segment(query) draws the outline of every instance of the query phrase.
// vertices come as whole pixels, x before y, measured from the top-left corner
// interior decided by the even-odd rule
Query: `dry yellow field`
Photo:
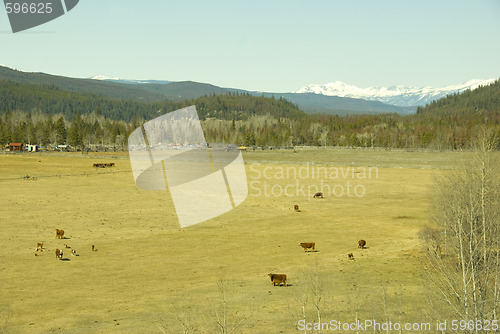
[[[395,152],[360,150],[303,150],[295,153],[290,151],[260,151],[244,153],[250,192],[248,198],[237,208],[212,220],[183,229],[179,227],[169,192],[140,190],[135,186],[127,155],[36,154],[0,155],[0,333],[182,333],[184,328],[196,333],[221,333],[216,314],[222,319],[225,308],[227,333],[237,325],[236,333],[296,333],[298,320],[316,321],[319,308],[322,321],[367,319],[416,322],[431,318],[426,295],[429,289],[421,268],[422,243],[417,236],[420,229],[429,224],[433,180],[441,171],[454,166],[458,158],[456,153]],[[322,183],[337,191],[325,193],[325,199],[312,199],[309,194],[293,193],[295,185],[316,186]],[[271,272],[288,274],[288,287],[273,287],[268,276]],[[299,171],[309,167],[310,174],[303,178],[279,177],[282,171]],[[316,242],[317,252],[304,253],[298,242]],[[94,169],[93,162],[116,162],[115,168]],[[55,239],[55,229],[65,229],[66,240]],[[37,242],[43,242],[45,247],[41,256],[34,256]],[[329,174],[313,175],[311,170],[323,166]],[[65,261],[56,260],[55,248],[63,249]],[[358,239],[367,240],[367,248],[363,250],[357,248]],[[356,187],[359,196],[347,194],[347,186]],[[79,256],[70,256],[65,244],[77,250]],[[278,195],[288,184],[290,196]],[[38,177],[36,181],[21,179],[26,174]],[[299,204],[301,212],[293,212],[293,204]],[[346,254],[353,252],[355,260],[349,261]]]

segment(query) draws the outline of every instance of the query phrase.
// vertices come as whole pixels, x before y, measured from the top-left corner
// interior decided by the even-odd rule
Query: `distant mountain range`
[[[100,75],[96,75],[89,79],[97,80],[114,82],[118,83],[131,84],[167,84],[172,82],[173,81],[159,80],[129,80],[125,79],[108,77]]]
[[[96,75],[90,79],[102,81],[133,85],[152,93],[160,94],[170,99],[177,100],[194,99],[204,95],[234,93],[245,94],[286,99],[298,105],[301,109],[307,113],[319,113],[345,115],[346,114],[365,114],[396,113],[404,115],[415,112],[416,107],[398,106],[383,103],[379,101],[371,101],[359,98],[331,96],[311,93],[279,93],[255,91],[248,91],[240,89],[218,87],[210,84],[193,82],[191,81],[177,82],[153,80],[132,80],[108,77],[100,75]]]
[[[464,83],[435,88],[430,86],[420,87],[404,86],[376,87],[362,88],[339,81],[321,85],[312,84],[301,88],[291,93],[248,92],[243,90],[227,89],[233,92],[245,92],[253,95],[260,94],[267,96],[277,96],[285,98],[299,105],[307,112],[313,112],[334,113],[339,111],[346,113],[357,111],[368,113],[391,112],[406,114],[413,112],[417,106],[424,106],[431,102],[455,93],[460,93],[468,89],[473,90],[481,86],[487,86],[493,83],[496,79],[473,79]],[[129,80],[117,78],[110,78],[98,75],[91,78],[93,79],[132,84],[167,84],[173,82],[156,80]],[[220,93],[215,86],[207,87],[210,93]],[[358,100],[379,102],[383,104],[364,103]],[[169,97],[178,99],[181,95]],[[338,99],[331,99],[327,97],[335,97]],[[305,94],[300,97],[296,94]],[[396,107],[405,107],[402,110]],[[323,97],[316,96],[321,94]]]
[[[59,89],[83,93],[87,93],[125,100],[133,100],[143,102],[155,102],[167,99],[178,101],[193,99],[206,95],[235,93],[287,99],[307,113],[318,113],[342,115],[351,114],[366,114],[397,113],[403,115],[414,113],[418,105],[424,105],[433,100],[454,92],[462,91],[468,88],[473,89],[478,86],[488,84],[494,80],[468,82],[462,85],[450,86],[439,89],[433,89],[426,87],[418,89],[409,87],[370,88],[364,89],[338,82],[326,85],[310,85],[302,88],[295,92],[279,93],[253,91],[231,88],[224,88],[205,83],[201,83],[189,81],[175,82],[163,80],[130,80],[106,77],[98,75],[91,78],[73,78],[42,73],[36,73],[24,72],[0,65],[0,79],[18,83],[50,85]]]
[[[338,81],[322,85],[314,84],[303,87],[293,93],[310,93],[328,96],[346,97],[376,101],[396,106],[415,107],[420,105],[423,106],[433,101],[454,93],[460,93],[468,89],[473,90],[481,86],[488,86],[497,79],[479,80],[481,79],[473,79],[461,84],[445,86],[446,87],[435,88],[428,86],[419,88],[410,86],[375,87],[361,88]]]

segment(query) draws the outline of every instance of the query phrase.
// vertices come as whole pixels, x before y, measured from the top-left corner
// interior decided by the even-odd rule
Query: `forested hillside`
[[[108,145],[126,145],[126,140],[129,134],[142,123],[159,115],[191,105],[196,105],[201,120],[215,119],[230,122],[235,130],[235,124],[250,120],[256,117],[268,117],[272,119],[299,119],[306,116],[297,106],[283,99],[275,99],[248,95],[232,94],[207,96],[180,102],[166,100],[162,102],[144,103],[130,100],[114,99],[96,95],[79,93],[63,90],[53,86],[30,84],[23,84],[0,80],[0,144],[6,145],[10,142],[20,142],[43,145],[69,144],[75,146],[87,146],[95,144]],[[235,141],[242,140],[236,136]],[[224,135],[224,138],[234,137]]]
[[[156,92],[148,91],[140,89],[137,85],[132,85],[110,82],[88,79],[82,79],[59,76],[42,73],[32,73],[19,71],[6,67],[0,66],[0,80],[22,84],[41,85],[57,88],[78,93],[100,95],[112,98],[134,100],[144,102],[162,101],[166,97]]]
[[[405,116],[394,114],[336,116],[326,115],[307,115],[296,105],[283,98],[258,97],[237,92],[220,95],[213,95],[177,102],[169,100],[147,103],[73,92],[46,85],[23,84],[0,80],[0,143],[4,145],[10,142],[21,142],[43,145],[66,144],[82,147],[97,145],[126,145],[129,134],[142,123],[167,112],[191,105],[196,105],[208,142],[221,142],[254,146],[288,146],[301,145],[324,146],[399,148],[408,149],[465,149],[469,147],[475,134],[482,127],[486,127],[500,138],[500,83],[447,97],[420,108],[417,114]]]
[[[0,114],[10,111],[14,111],[18,110],[27,112],[40,111],[48,115],[60,114],[70,121],[75,117],[77,113],[83,114],[87,114],[96,110],[103,116],[116,120],[121,120],[129,122],[134,117],[139,118],[148,119],[154,116],[156,111],[162,108],[170,108],[173,104],[168,101],[153,103],[143,103],[131,100],[114,99],[92,94],[79,93],[47,85],[27,84],[23,84],[7,81],[0,80]]]
[[[23,72],[6,67],[0,66],[0,80],[8,81],[23,84],[29,84],[42,85],[82,94],[91,94],[116,99],[122,99],[143,102],[160,102],[167,99],[172,101],[179,102],[189,99],[194,99],[204,96],[234,94],[247,95],[283,98],[294,103],[307,113],[321,113],[337,115],[358,114],[398,113],[404,115],[415,112],[414,107],[399,107],[378,102],[352,98],[320,95],[316,94],[276,93],[267,93],[230,88],[224,88],[209,84],[190,81],[172,82],[164,81],[163,83],[147,80],[148,83],[124,80],[99,80],[75,78],[38,73]]]
[[[453,116],[469,114],[469,115],[473,116],[477,115],[477,112],[487,115],[498,114],[500,111],[500,79],[491,84],[491,85],[479,88],[473,91],[468,90],[460,94],[454,94],[438,100],[417,109],[417,114],[424,117],[429,115],[434,116]]]

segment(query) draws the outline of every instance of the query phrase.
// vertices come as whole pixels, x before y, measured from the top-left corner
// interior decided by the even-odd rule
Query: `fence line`
[[[115,171],[105,172],[91,173],[87,172],[81,173],[63,174],[43,175],[30,175],[30,177],[36,177],[37,179],[44,178],[59,178],[63,177],[82,176],[89,176],[102,175],[120,173],[130,173],[132,172],[127,170],[125,171]],[[0,181],[21,180],[19,181],[37,181],[35,180],[29,179],[25,179],[25,176],[19,176],[21,177],[0,178]]]

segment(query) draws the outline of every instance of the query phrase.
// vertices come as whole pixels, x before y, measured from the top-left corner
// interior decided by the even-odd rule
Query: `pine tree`
[[[81,117],[79,113],[77,113],[71,124],[69,131],[69,144],[75,147],[83,147],[83,142],[82,125],[82,121]]]
[[[65,123],[63,117],[61,116],[56,122],[54,126],[55,128],[56,140],[57,144],[62,144],[66,142],[66,138],[67,134]]]

